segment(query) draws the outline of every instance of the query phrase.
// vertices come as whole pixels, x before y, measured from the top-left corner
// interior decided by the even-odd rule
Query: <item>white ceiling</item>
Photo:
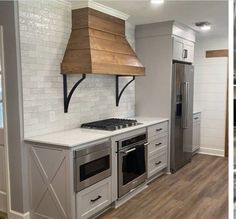
[[[197,27],[193,24],[196,22],[203,21],[207,21],[212,23],[212,30],[208,32],[204,33],[199,33],[199,36],[226,36],[228,33],[228,3],[226,0],[220,1],[197,1],[190,0],[186,1],[178,0],[165,0],[165,4],[157,5],[151,4],[149,0],[93,0],[107,6],[113,8],[130,15],[129,21],[135,25],[142,24],[165,21],[170,20],[175,20],[184,23],[197,31]]]

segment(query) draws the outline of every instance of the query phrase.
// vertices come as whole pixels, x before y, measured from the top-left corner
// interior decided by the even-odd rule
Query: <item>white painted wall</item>
[[[27,1],[21,0],[19,4],[20,28],[21,54],[23,82],[24,120],[25,137],[44,134],[57,131],[78,127],[82,123],[116,116],[123,117],[130,117],[134,116],[135,88],[134,82],[126,89],[121,99],[119,108],[115,106],[115,76],[107,75],[87,75],[87,77],[76,90],[71,100],[68,114],[64,114],[63,101],[63,86],[62,77],[60,74],[60,66],[69,37],[71,30],[71,6],[70,1],[52,0],[48,1],[42,0]],[[135,44],[134,35],[134,27],[127,23],[126,28],[127,38],[133,48]],[[81,77],[81,75],[69,76],[69,90]],[[50,114],[55,114],[55,121],[50,121]],[[121,83],[124,84],[124,81],[131,80],[130,79],[122,79]]]
[[[5,158],[7,150],[6,146],[4,146],[4,138],[3,119],[3,103],[1,103],[0,106],[1,110],[0,111],[0,211],[5,212],[7,212],[7,194],[6,175],[6,158]],[[3,30],[1,25],[0,27],[0,74],[1,78],[3,78],[4,64],[3,65],[4,59],[3,54],[4,56],[3,47]],[[2,79],[0,81],[0,88],[5,92],[4,88]],[[1,93],[0,96],[4,101],[3,93]]]
[[[194,104],[194,110],[201,110],[202,114],[201,127],[201,146],[200,151],[203,153],[211,153],[217,155],[224,155],[225,135],[226,106],[227,78],[227,58],[205,58],[206,50],[228,49],[228,40],[227,36],[219,38],[209,38],[208,39],[206,35],[204,38],[198,38],[195,47],[195,71]]]
[[[7,205],[6,184],[6,177],[5,158],[5,150],[3,146],[1,144],[0,147],[0,211],[5,212],[7,211]]]

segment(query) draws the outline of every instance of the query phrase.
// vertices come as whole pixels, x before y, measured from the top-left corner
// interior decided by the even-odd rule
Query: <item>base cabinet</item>
[[[148,178],[149,178],[159,173],[165,168],[167,167],[168,147],[168,140],[169,136],[168,131],[168,121],[161,123],[148,127],[148,140],[149,144],[147,150],[148,156],[147,154],[148,160],[147,164],[148,174]]]
[[[88,188],[83,190],[76,195],[77,211],[77,219],[84,219],[89,218],[93,215],[104,209],[106,207],[110,205],[112,201],[111,196],[112,192],[111,191],[111,177],[109,177]]]
[[[112,148],[112,175],[76,193],[74,189],[74,152],[75,148],[69,149],[52,145],[29,143],[27,144],[28,154],[29,180],[31,219],[83,219],[94,218],[111,206],[118,200],[117,192],[118,188],[117,161],[117,141],[126,136],[127,136],[127,132],[115,137],[111,138],[113,143]],[[169,126],[168,120],[147,127],[143,127],[133,131],[134,135],[146,132],[148,133],[148,142],[150,143],[147,147],[147,169],[149,181],[153,180],[167,168],[168,162]],[[126,201],[128,197],[124,197],[124,199],[118,201]],[[131,196],[136,194],[134,191]]]
[[[192,151],[193,153],[197,151],[200,147],[200,134],[201,118],[201,113],[195,113],[193,116],[193,146]]]
[[[43,219],[47,218],[54,219],[76,219],[75,214],[75,198],[73,186],[72,158],[72,154],[69,150],[48,146],[28,145],[29,182],[30,198],[31,219]]]

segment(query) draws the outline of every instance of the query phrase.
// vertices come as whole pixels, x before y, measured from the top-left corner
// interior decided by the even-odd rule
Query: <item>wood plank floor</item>
[[[7,214],[0,211],[0,219],[6,219],[7,218]]]
[[[227,159],[219,157],[198,154],[194,156],[192,162],[184,167],[176,173],[172,175],[165,175],[151,183],[147,189],[143,191],[120,207],[116,209],[112,209],[98,218],[103,219],[228,219],[228,163]]]

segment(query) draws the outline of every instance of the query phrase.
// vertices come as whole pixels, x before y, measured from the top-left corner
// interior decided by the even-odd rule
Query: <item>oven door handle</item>
[[[126,155],[130,153],[131,152],[135,151],[137,149],[135,147],[126,151],[120,151],[120,153],[122,153]]]

